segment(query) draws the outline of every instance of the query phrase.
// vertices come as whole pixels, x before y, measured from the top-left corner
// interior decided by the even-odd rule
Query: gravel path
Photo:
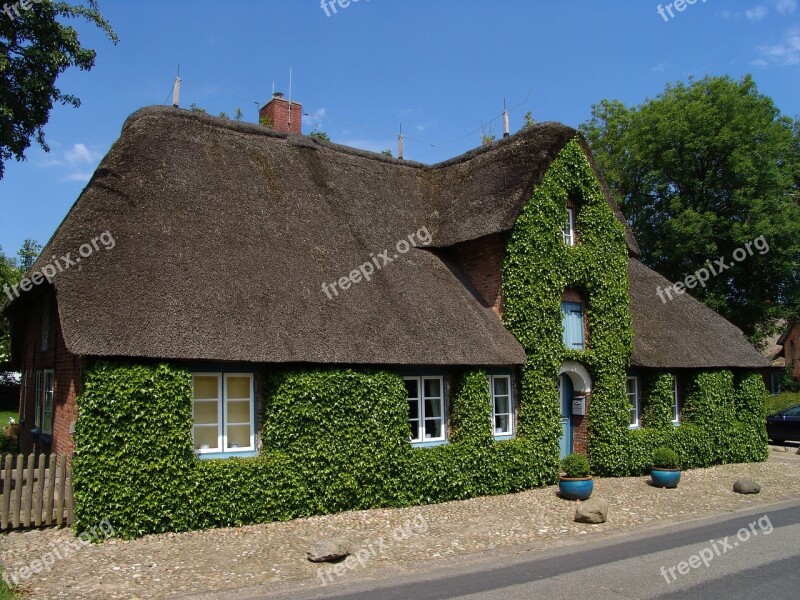
[[[55,561],[51,568],[20,582],[19,589],[36,599],[159,598],[193,597],[208,592],[264,585],[276,590],[287,586],[318,585],[344,577],[379,577],[382,569],[400,569],[417,561],[442,561],[492,550],[524,552],[595,537],[642,530],[703,515],[765,505],[800,496],[800,458],[794,448],[772,452],[767,464],[728,465],[685,472],[679,487],[670,491],[649,486],[646,477],[596,480],[594,495],[610,500],[609,521],[602,525],[585,525],[572,522],[576,504],[556,497],[554,486],[517,494],[403,509],[359,511],[264,525],[154,536],[132,541],[109,540],[102,544],[81,545],[69,530],[51,529],[12,533],[0,536],[0,559],[8,573],[19,574],[21,568],[70,542],[76,547],[69,555]],[[353,554],[360,553],[361,563],[352,562],[353,571],[340,564],[336,572],[330,565],[313,565],[305,557],[313,540],[342,536],[350,541]],[[751,477],[763,486],[758,496],[741,496],[730,491],[735,478]]]

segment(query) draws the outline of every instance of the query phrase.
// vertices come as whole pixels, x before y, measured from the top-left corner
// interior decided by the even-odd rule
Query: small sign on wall
[[[579,416],[586,416],[586,397],[584,396],[573,398],[572,405],[572,414]]]

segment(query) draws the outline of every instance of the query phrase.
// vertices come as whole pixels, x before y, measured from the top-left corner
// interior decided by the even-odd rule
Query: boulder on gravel
[[[346,540],[342,538],[331,538],[314,542],[307,553],[308,560],[314,563],[333,562],[339,561],[347,558],[350,554],[350,543]]]
[[[733,491],[740,494],[756,494],[760,493],[761,489],[760,485],[754,481],[750,479],[739,479],[734,483],[733,487]]]
[[[575,522],[594,524],[604,523],[607,519],[609,504],[607,500],[597,497],[593,497],[578,504],[574,518]]]

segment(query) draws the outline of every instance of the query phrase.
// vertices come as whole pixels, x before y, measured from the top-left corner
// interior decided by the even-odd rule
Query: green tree
[[[800,207],[798,192],[800,180],[800,125],[781,114],[770,98],[760,93],[750,75],[737,82],[728,77],[711,77],[667,86],[663,93],[637,107],[628,107],[618,101],[604,100],[592,108],[592,118],[581,126],[602,171],[617,196],[641,246],[643,261],[673,281],[680,281],[712,261],[722,258],[731,266],[720,276],[712,277],[705,287],[698,286],[688,291],[729,319],[756,342],[768,331],[775,318],[785,316],[800,300]],[[732,253],[762,235],[770,246],[767,253],[756,252],[737,263]]]
[[[31,238],[27,238],[23,243],[20,249],[17,253],[18,258],[16,262],[16,267],[20,274],[20,275],[24,275],[32,268],[42,249],[41,245]]]
[[[524,123],[520,130],[523,130],[535,126],[536,122],[532,115],[532,111],[527,111],[524,116]]]
[[[19,271],[16,269],[14,260],[4,255],[0,246],[0,308],[4,306],[9,300],[9,296],[6,292],[19,282],[20,278]],[[0,372],[2,372],[10,359],[10,330],[8,321],[4,315],[0,315]]]
[[[55,86],[58,77],[71,66],[87,71],[93,69],[96,52],[81,45],[75,28],[58,22],[58,18],[82,18],[102,29],[114,44],[119,40],[110,25],[102,16],[95,0],[87,0],[86,6],[54,1],[35,3],[26,11],[17,3],[4,5],[5,13],[0,15],[0,179],[4,172],[4,163],[11,158],[23,160],[33,138],[46,151],[50,150],[45,141],[44,130],[54,103],[79,107],[81,101],[73,95],[64,93]]]

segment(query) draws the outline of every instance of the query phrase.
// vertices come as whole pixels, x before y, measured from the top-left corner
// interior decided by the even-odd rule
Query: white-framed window
[[[637,376],[628,376],[626,382],[626,393],[629,405],[630,414],[629,421],[629,427],[639,427],[639,381]]]
[[[199,454],[222,453],[232,453],[255,450],[254,395],[253,375],[246,373],[194,373],[192,377],[193,401],[193,436],[195,451]]]
[[[42,371],[38,369],[35,373],[35,397],[34,401],[35,405],[34,424],[34,428],[41,430],[41,422],[42,392]]]
[[[409,410],[410,442],[415,443],[444,441],[446,437],[444,407],[444,382],[442,377],[434,376],[404,377]]]
[[[42,353],[50,346],[50,300],[46,299],[42,304]]]
[[[513,432],[513,409],[511,379],[510,375],[490,375],[490,388],[492,400],[492,418],[493,430],[495,435],[511,435]]]
[[[679,424],[680,420],[679,401],[678,382],[677,377],[673,376],[673,392],[672,415],[672,420],[673,424]]]
[[[567,208],[567,218],[562,229],[564,243],[568,246],[575,246],[575,212],[573,208]]]

